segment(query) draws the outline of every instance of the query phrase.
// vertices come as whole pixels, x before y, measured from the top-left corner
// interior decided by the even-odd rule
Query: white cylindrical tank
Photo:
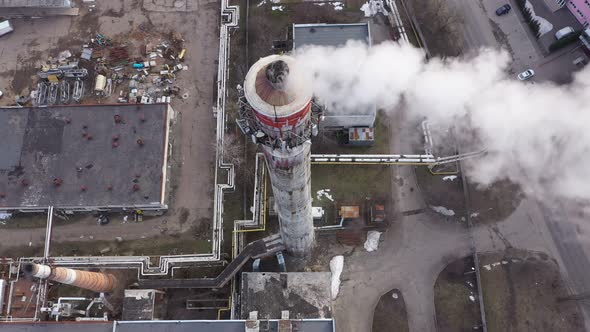
[[[107,81],[105,76],[100,74],[96,76],[95,83],[95,91],[98,92],[103,92],[106,86]]]

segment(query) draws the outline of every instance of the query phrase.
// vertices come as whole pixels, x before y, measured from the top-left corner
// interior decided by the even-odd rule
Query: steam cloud
[[[402,101],[404,108],[417,118],[426,117],[432,122],[445,126],[469,127],[475,130],[478,139],[490,152],[484,157],[474,159],[469,162],[468,175],[478,183],[486,185],[498,180],[508,179],[521,185],[526,192],[541,195],[546,192],[569,198],[590,200],[590,183],[584,171],[590,170],[590,108],[588,101],[590,94],[590,73],[587,69],[577,73],[572,84],[561,86],[548,83],[527,84],[517,80],[515,76],[506,72],[510,59],[507,52],[483,49],[474,56],[463,58],[425,60],[420,49],[386,42],[369,48],[360,43],[349,43],[341,48],[311,47],[297,50],[294,56],[307,72],[313,73],[312,88],[317,98],[329,107],[347,112],[363,108],[372,103],[383,109],[391,110]],[[404,153],[418,151],[398,151]]]

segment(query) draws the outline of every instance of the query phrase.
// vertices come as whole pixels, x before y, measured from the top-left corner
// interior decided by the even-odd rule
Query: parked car
[[[567,26],[569,27],[565,27],[559,30],[555,33],[555,37],[558,41],[559,40],[570,34],[575,32],[575,30],[571,27]]]
[[[5,21],[0,22],[0,36],[2,36],[11,32],[14,30],[12,24],[7,20]]]
[[[506,4],[500,7],[496,10],[496,14],[497,16],[501,16],[506,14],[510,12],[511,8],[512,7],[508,4]]]
[[[530,69],[527,69],[527,70],[521,73],[517,76],[519,80],[524,81],[529,79],[535,75],[535,74],[534,70]]]

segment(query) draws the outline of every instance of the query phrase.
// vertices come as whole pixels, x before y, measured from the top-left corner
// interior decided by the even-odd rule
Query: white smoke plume
[[[480,142],[490,153],[469,163],[468,175],[478,183],[489,184],[497,180],[508,179],[519,184],[529,193],[541,194],[546,190],[566,198],[590,199],[590,183],[585,172],[590,169],[590,108],[588,101],[590,94],[590,73],[587,69],[578,73],[571,84],[562,86],[546,83],[529,84],[518,80],[506,71],[510,60],[507,52],[485,49],[470,57],[424,60],[423,53],[418,49],[393,43],[385,43],[369,48],[360,43],[349,43],[341,48],[315,47],[299,49],[294,55],[309,73],[313,73],[312,88],[317,98],[329,107],[347,112],[375,103],[381,108],[391,110],[403,100],[403,107],[416,118],[425,117],[439,124],[474,129]],[[405,153],[418,151],[394,151]]]

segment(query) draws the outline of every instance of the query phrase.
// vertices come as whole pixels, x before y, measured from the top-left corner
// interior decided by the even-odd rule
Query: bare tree
[[[451,5],[445,0],[414,0],[414,8],[416,8],[416,16],[425,34],[429,48],[433,48],[439,55],[447,56],[448,55],[458,55],[462,46],[462,38],[459,33],[463,21],[456,11],[452,10]]]

